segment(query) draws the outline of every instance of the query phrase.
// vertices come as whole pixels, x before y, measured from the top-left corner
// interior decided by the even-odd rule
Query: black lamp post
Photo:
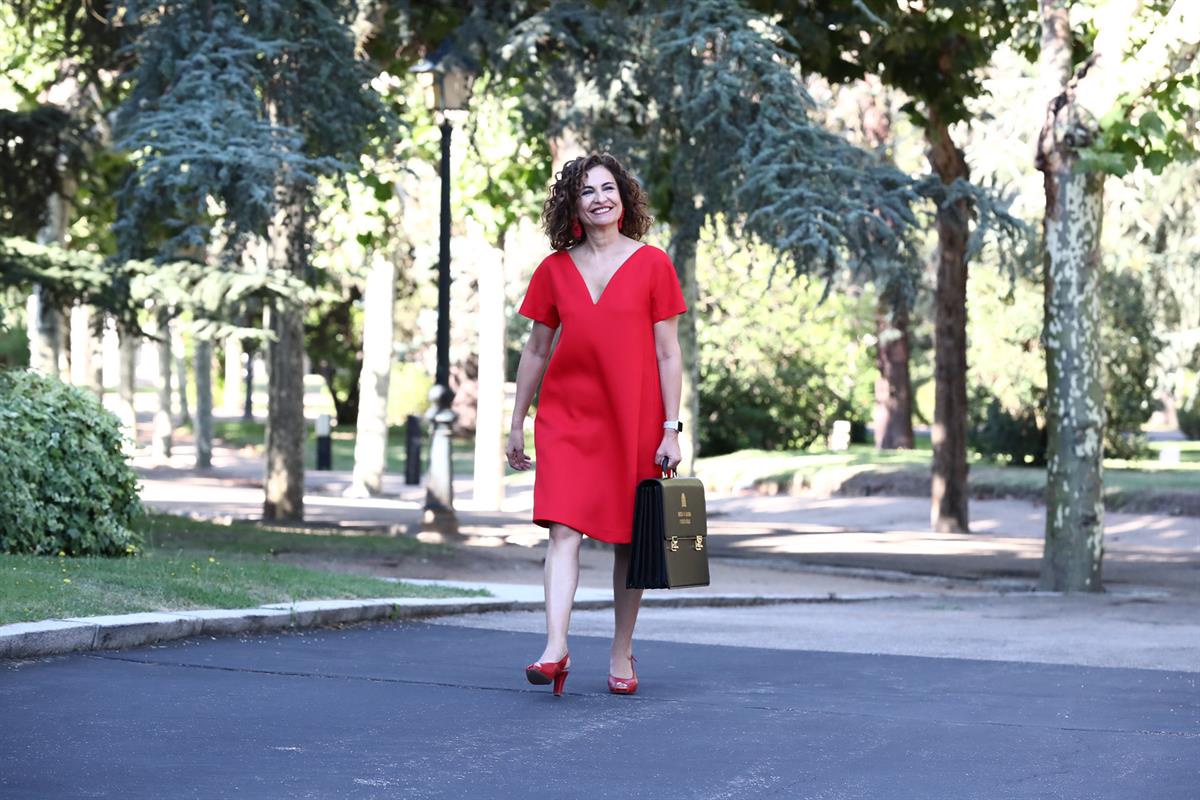
[[[439,533],[455,531],[457,527],[454,511],[451,437],[456,415],[451,407],[454,395],[449,386],[450,270],[450,159],[453,117],[466,113],[476,72],[473,62],[454,48],[451,40],[446,40],[410,70],[418,74],[425,86],[428,105],[435,113],[441,132],[440,183],[441,187],[440,237],[438,277],[437,358],[435,384],[430,393],[431,406],[426,415],[433,423],[430,451],[430,469],[422,527],[431,527]]]

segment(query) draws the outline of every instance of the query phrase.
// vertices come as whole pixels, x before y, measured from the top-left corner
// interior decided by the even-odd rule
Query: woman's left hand
[[[672,431],[665,431],[662,440],[655,454],[655,463],[661,468],[662,463],[664,458],[668,459],[669,465],[669,469],[674,469],[682,460],[680,447],[678,440],[678,434]]]

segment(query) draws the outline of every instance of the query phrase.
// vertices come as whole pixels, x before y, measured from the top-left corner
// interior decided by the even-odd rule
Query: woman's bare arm
[[[514,409],[511,421],[507,454],[510,465],[517,470],[527,470],[532,463],[524,451],[524,424],[534,393],[544,371],[554,339],[555,329],[536,321],[522,351],[517,373]]]
[[[682,357],[678,339],[678,317],[673,317],[654,324],[654,334],[656,354],[665,419],[678,419],[682,385]],[[672,468],[681,461],[681,453],[678,441],[678,432],[664,429],[662,441],[656,453],[655,459],[660,465],[663,458],[667,457]]]

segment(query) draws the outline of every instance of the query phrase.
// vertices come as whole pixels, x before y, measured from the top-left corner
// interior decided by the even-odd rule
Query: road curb
[[[0,660],[28,659],[88,651],[122,649],[199,636],[227,636],[370,622],[466,614],[517,611],[541,611],[542,600],[490,598],[374,598],[354,600],[305,601],[274,604],[248,609],[210,609],[175,612],[157,612],[46,620],[0,626]],[[642,607],[672,608],[757,606],[791,604],[848,603],[941,597],[936,593],[868,593],[848,595],[648,595],[643,598]],[[612,600],[592,597],[578,600],[573,607],[579,610],[602,610],[612,607]]]

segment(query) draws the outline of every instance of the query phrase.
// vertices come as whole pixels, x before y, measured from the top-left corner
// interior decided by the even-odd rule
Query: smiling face
[[[596,228],[617,225],[623,209],[619,188],[616,179],[608,168],[598,165],[588,170],[581,184],[576,205],[577,216],[584,226]]]

